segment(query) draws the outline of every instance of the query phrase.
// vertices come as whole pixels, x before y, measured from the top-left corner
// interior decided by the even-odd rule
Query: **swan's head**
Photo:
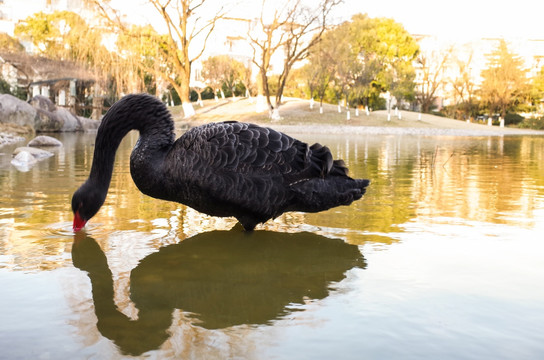
[[[73,229],[76,232],[80,230],[84,227],[88,220],[92,218],[98,211],[104,202],[106,196],[106,192],[102,191],[98,187],[87,181],[73,194],[72,201],[72,210],[74,214]]]

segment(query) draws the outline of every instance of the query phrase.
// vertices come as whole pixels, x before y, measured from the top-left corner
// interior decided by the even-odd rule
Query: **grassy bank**
[[[374,111],[367,115],[362,110],[357,117],[354,109],[350,109],[350,117],[349,121],[344,107],[339,114],[337,105],[324,104],[322,115],[319,110],[319,104],[315,103],[311,110],[309,100],[293,99],[286,99],[280,110],[281,121],[271,121],[267,112],[257,113],[255,101],[250,99],[242,98],[234,99],[230,98],[223,100],[206,100],[203,107],[195,104],[196,115],[190,119],[184,119],[181,106],[172,107],[171,110],[177,123],[181,126],[195,126],[205,123],[232,120],[255,123],[278,128],[291,127],[304,127],[310,131],[319,127],[329,128],[347,127],[350,132],[352,128],[372,127],[375,133],[377,127],[386,131],[401,131],[405,129],[410,132],[421,133],[428,129],[456,130],[464,135],[473,132],[479,134],[530,134],[543,135],[544,132],[526,129],[491,127],[484,124],[469,123],[462,121],[427,114],[423,114],[406,111],[401,111],[399,116],[392,110],[389,122],[387,111]]]

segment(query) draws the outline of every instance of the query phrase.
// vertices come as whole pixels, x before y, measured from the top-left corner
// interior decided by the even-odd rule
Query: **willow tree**
[[[171,66],[169,70],[157,73],[171,85],[178,94],[183,106],[185,117],[190,117],[195,113],[190,100],[190,87],[191,67],[192,63],[201,57],[205,49],[207,41],[215,27],[217,21],[225,15],[224,7],[216,8],[210,1],[204,0],[146,0],[151,7],[165,29],[166,38],[157,48],[160,52],[160,56]],[[128,33],[127,25],[121,20],[120,12],[112,7],[109,0],[93,0],[100,12],[117,31]]]
[[[256,26],[248,32],[248,37],[254,52],[253,61],[259,70],[262,87],[272,119],[280,119],[279,110],[284,89],[290,72],[294,64],[306,58],[311,48],[317,44],[326,28],[330,11],[342,0],[320,0],[317,5],[309,6],[302,0],[288,0],[280,1],[262,0],[260,16]],[[281,69],[273,69],[273,56],[282,51],[283,63]],[[270,83],[270,75],[272,71],[279,73],[273,87]],[[271,87],[276,88],[275,101],[271,100]]]
[[[51,13],[39,12],[23,20],[16,25],[14,32],[18,38],[30,41],[34,46],[36,52],[44,57],[49,59],[73,62],[93,73],[95,84],[95,95],[99,95],[100,89],[106,85],[111,70],[111,54],[102,44],[102,35],[100,30],[89,25],[76,13],[67,11],[58,11]],[[63,69],[57,69],[60,73]]]
[[[11,52],[20,52],[24,51],[24,46],[16,39],[12,37],[6,33],[0,33],[0,49],[2,49],[2,51]]]
[[[175,74],[173,68],[167,60],[163,53],[162,49],[166,48],[167,39],[166,35],[160,35],[149,25],[139,26],[133,25],[127,28],[117,37],[116,48],[123,50],[118,54],[112,54],[112,58],[115,63],[112,69],[116,70],[116,81],[119,88],[130,89],[129,92],[141,91],[143,90],[150,91],[152,87],[149,83],[154,82],[155,92],[157,96],[161,95],[160,91],[166,75],[175,78]]]

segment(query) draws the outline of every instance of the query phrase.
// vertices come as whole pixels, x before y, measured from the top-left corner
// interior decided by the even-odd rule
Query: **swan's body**
[[[182,203],[204,213],[215,216],[235,216],[246,230],[252,230],[255,225],[276,217],[287,211],[317,212],[341,205],[348,205],[353,201],[361,198],[370,181],[362,179],[353,179],[347,176],[347,169],[341,160],[334,161],[329,149],[318,144],[310,146],[279,132],[252,124],[233,122],[213,123],[193,128],[175,141],[174,126],[169,110],[157,99],[147,94],[127,95],[115,104],[104,117],[98,130],[93,161],[89,179],[73,194],[74,230],[79,230],[97,212],[104,202],[111,179],[115,154],[121,140],[131,129],[140,131],[140,137],[131,155],[130,164],[132,178],[140,191],[152,197]]]

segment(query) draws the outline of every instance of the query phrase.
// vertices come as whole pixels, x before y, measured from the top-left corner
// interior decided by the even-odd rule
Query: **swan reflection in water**
[[[115,342],[122,352],[135,355],[159,348],[169,337],[167,330],[172,325],[174,309],[179,309],[194,320],[193,324],[208,329],[220,329],[243,324],[257,325],[269,323],[295,310],[289,304],[302,304],[309,299],[322,299],[328,296],[330,283],[344,280],[346,271],[354,267],[365,268],[365,262],[357,246],[348,244],[339,239],[332,239],[311,233],[296,233],[292,234],[263,231],[248,233],[233,230],[202,233],[177,244],[164,247],[143,259],[130,275],[130,298],[139,310],[138,320],[131,320],[117,310],[114,300],[113,278],[104,253],[94,239],[83,234],[75,236],[72,252],[73,265],[87,272],[92,284],[92,295],[100,333]]]

